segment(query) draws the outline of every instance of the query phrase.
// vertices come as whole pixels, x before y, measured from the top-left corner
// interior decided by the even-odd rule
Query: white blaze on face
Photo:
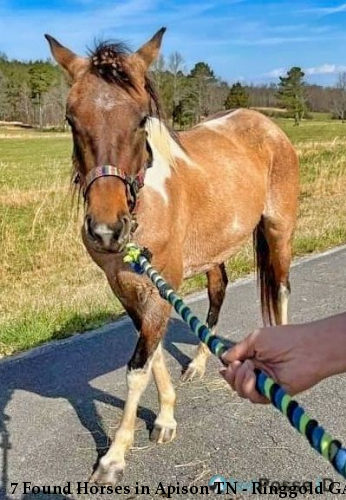
[[[112,95],[108,92],[103,92],[105,93],[100,93],[95,99],[95,104],[97,108],[102,110],[109,111],[113,109],[115,107],[116,103]]]

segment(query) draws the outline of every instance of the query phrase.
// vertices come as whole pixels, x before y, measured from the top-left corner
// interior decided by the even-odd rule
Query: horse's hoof
[[[184,372],[181,377],[182,382],[189,382],[195,379],[202,379],[205,373],[205,365],[203,364],[199,364],[192,361]]]
[[[89,481],[95,483],[102,485],[114,485],[118,483],[122,480],[124,472],[124,464],[120,464],[115,462],[111,462],[103,464],[101,460],[94,473],[92,475]]]
[[[159,444],[164,444],[173,441],[176,436],[176,426],[170,426],[172,427],[165,426],[155,423],[152,431],[150,436],[150,440],[155,442]]]

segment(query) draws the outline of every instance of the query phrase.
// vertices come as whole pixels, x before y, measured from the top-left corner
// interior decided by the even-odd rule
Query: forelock
[[[90,63],[90,71],[103,79],[109,83],[114,83],[124,88],[135,88],[136,86],[134,76],[130,69],[128,62],[128,58],[131,53],[130,49],[126,45],[121,42],[100,42],[89,55]]]

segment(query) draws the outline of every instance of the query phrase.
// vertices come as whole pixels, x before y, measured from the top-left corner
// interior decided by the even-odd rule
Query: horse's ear
[[[136,52],[146,64],[147,68],[154,62],[158,55],[160,49],[163,36],[167,28],[163,27],[146,43]]]
[[[80,72],[88,66],[88,60],[84,58],[77,55],[70,50],[59,43],[56,39],[49,35],[45,33],[45,37],[49,43],[52,54],[57,63],[64,69],[73,80],[75,80]]]

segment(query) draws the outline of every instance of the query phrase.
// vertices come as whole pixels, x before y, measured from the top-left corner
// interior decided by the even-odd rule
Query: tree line
[[[239,82],[230,85],[216,75],[210,65],[203,61],[197,62],[191,70],[187,72],[183,56],[178,52],[174,52],[167,58],[160,56],[152,67],[152,76],[159,92],[166,116],[175,128],[184,128],[195,124],[208,115],[221,110],[241,107],[272,108],[266,112],[275,115],[277,107],[285,110],[286,115],[294,118],[297,124],[311,111],[332,113],[335,118],[346,120],[346,73],[341,73],[334,87],[325,87],[307,84],[304,79],[305,75],[299,66],[291,68],[285,76],[280,77],[278,82],[266,85],[245,85]],[[61,70],[49,60],[26,61],[10,60],[0,51],[0,121],[16,121],[33,126],[65,128],[65,106],[68,87],[65,77]]]

